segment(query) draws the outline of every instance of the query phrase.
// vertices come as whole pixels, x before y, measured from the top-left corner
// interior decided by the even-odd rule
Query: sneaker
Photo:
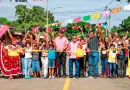
[[[79,77],[77,76],[74,77],[77,79],[79,79]]]
[[[28,76],[25,76],[25,79],[28,79]]]
[[[50,79],[53,77],[49,76],[49,80]]]
[[[47,76],[45,76],[44,79],[47,79]]]
[[[53,80],[55,77],[56,76],[52,76]]]
[[[94,78],[91,76],[87,77],[90,78]]]
[[[62,76],[58,75],[57,78],[60,78]]]
[[[63,78],[66,78],[68,76],[64,75],[63,74]]]
[[[33,79],[38,77],[36,76],[34,76]]]
[[[31,79],[31,77],[29,76],[26,77],[29,79]]]
[[[85,76],[88,77],[88,74],[87,71]]]

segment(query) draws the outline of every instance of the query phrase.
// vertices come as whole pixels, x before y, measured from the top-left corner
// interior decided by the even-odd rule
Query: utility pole
[[[106,37],[108,35],[107,24],[106,26]],[[107,23],[107,14],[106,16],[106,25]],[[107,11],[107,7],[106,5],[106,9]]]
[[[47,26],[46,33],[48,29],[48,0],[46,0],[46,22]]]
[[[107,31],[111,31],[110,25],[111,13],[111,9],[108,10],[110,10],[109,21],[109,30]]]

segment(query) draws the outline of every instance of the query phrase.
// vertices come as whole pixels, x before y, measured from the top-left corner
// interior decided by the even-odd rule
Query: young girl
[[[49,45],[48,57],[48,61],[49,75],[49,79],[54,78],[54,73],[55,65],[55,61],[56,57],[55,52],[54,45]]]
[[[40,48],[40,50],[44,50],[42,52],[41,58],[42,66],[42,70],[44,74],[43,76],[45,76],[41,78],[47,79],[48,71],[48,56],[47,45],[46,40],[43,40],[43,42]]]
[[[106,71],[108,71],[107,68],[108,57],[107,56],[107,51],[105,50],[107,50],[104,44],[102,42],[101,47],[101,55],[100,59],[101,59],[102,73],[101,78],[106,78],[106,76],[108,72]]]
[[[117,50],[115,50],[115,45],[113,44],[111,44],[109,53],[108,54],[108,60],[110,67],[110,74],[111,72],[110,77],[116,78],[116,71],[117,57]],[[112,71],[113,69],[114,73]]]
[[[40,67],[39,56],[39,52],[32,52],[32,69],[34,78],[35,78],[39,75],[36,74],[40,73]],[[34,45],[33,48],[33,50],[38,50],[38,45]]]
[[[30,71],[32,58],[32,55],[30,50],[32,50],[32,49],[31,45],[28,41],[25,46],[25,51],[26,49],[25,54],[25,59],[24,63],[25,67],[25,79],[30,79],[31,78],[30,75]]]

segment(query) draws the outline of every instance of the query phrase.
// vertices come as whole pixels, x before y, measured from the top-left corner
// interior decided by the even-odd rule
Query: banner
[[[87,21],[90,20],[90,15],[86,16],[84,16],[83,19],[83,21]]]
[[[80,16],[79,18],[75,18],[74,20],[75,24],[76,22],[80,22],[81,20]]]
[[[9,28],[9,26],[7,25],[0,25],[0,38]]]
[[[113,8],[112,10],[112,14],[117,14],[115,13],[121,12],[122,8],[120,7],[116,8]]]
[[[110,10],[106,10],[108,11],[104,11],[102,14],[104,17],[105,15],[105,17],[110,15]]]
[[[124,5],[124,10],[130,10],[130,4],[125,6]]]
[[[41,27],[38,26],[33,28],[32,29],[33,34],[34,33],[39,31],[37,30]]]
[[[96,19],[100,18],[100,13],[94,13],[96,14],[92,14],[92,19]]]

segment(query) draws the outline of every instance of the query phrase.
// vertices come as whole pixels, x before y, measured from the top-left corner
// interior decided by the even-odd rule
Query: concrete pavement
[[[0,78],[0,90],[66,90],[64,89],[63,89],[66,82],[66,78],[61,78],[47,79],[43,79],[39,78],[27,80],[23,78],[24,79],[17,79],[11,80]],[[77,79],[74,78],[70,79],[70,84],[68,86],[68,90],[129,90],[130,88],[130,79],[126,78],[120,79],[103,79],[99,78],[95,79],[91,78],[92,79],[88,78],[81,78]]]

